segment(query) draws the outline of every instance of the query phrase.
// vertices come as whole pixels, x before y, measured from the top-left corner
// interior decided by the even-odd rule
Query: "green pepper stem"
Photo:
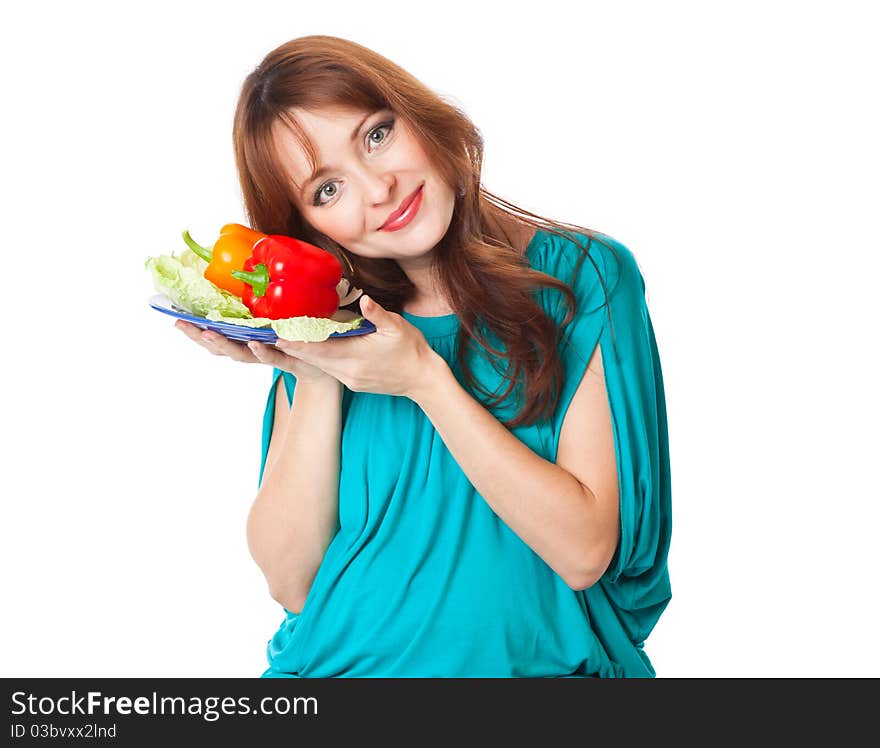
[[[212,251],[197,244],[191,237],[187,229],[183,233],[183,239],[193,252],[202,259],[210,263],[212,259]]]
[[[255,267],[253,272],[241,270],[232,270],[231,276],[249,284],[252,288],[254,296],[258,298],[264,295],[270,280],[266,264],[260,263]]]

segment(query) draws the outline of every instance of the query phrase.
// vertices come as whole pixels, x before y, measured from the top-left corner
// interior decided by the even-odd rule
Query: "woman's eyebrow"
[[[330,167],[322,166],[316,170],[302,186],[301,191],[304,193],[309,186],[316,180],[332,170]],[[360,122],[351,134],[350,139],[352,143],[356,140],[359,133],[368,119],[373,116],[377,112],[369,112]]]

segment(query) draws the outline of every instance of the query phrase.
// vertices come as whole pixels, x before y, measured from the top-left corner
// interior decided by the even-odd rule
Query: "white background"
[[[868,2],[634,2],[420,3],[372,3],[322,2],[95,4],[32,3],[2,22],[2,178],[5,352],[2,373],[2,676],[257,676],[265,667],[265,644],[283,619],[246,547],[245,520],[257,487],[262,419],[270,370],[212,357],[146,305],[152,290],[145,257],[182,249],[182,229],[209,244],[223,223],[245,220],[230,146],[232,115],[240,84],[267,52],[291,38],[316,33],[350,38],[395,61],[469,114],[485,138],[484,185],[532,212],[608,232],[631,248],[643,270],[666,383],[673,486],[672,602],[645,645],[659,676],[876,676],[878,490],[872,469],[878,450],[876,294],[880,157],[877,80],[880,58]]]

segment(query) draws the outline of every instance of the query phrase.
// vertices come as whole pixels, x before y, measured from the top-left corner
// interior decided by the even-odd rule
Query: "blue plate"
[[[238,341],[248,341],[255,340],[260,342],[273,343],[277,341],[277,334],[270,328],[255,328],[219,321],[213,321],[184,311],[174,306],[170,300],[163,294],[156,294],[149,299],[149,305],[158,311],[171,316],[191,323],[199,328],[214,331],[230,339]],[[367,320],[363,320],[360,327],[354,330],[338,333],[331,333],[330,338],[355,336],[375,332],[376,326]]]

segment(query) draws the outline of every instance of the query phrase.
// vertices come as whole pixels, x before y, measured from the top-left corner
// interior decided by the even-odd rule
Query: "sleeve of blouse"
[[[647,638],[672,596],[667,563],[671,534],[671,478],[664,387],[658,350],[646,301],[644,279],[632,254],[624,245],[598,232],[590,242],[590,254],[597,266],[584,259],[573,281],[560,275],[571,284],[579,302],[576,318],[566,327],[560,347],[567,373],[552,424],[553,452],[555,456],[563,419],[597,344],[601,348],[616,451],[620,497],[620,536],[611,564],[598,582],[632,642],[638,644]],[[572,251],[581,253],[572,243],[567,243],[557,252],[563,267],[573,271]],[[604,305],[605,297],[600,274],[608,294],[608,306]]]
[[[277,368],[273,368],[271,385],[263,418],[261,457],[258,481],[258,487],[261,486],[273,429],[276,392],[276,386],[279,379],[283,376],[288,399],[288,408],[292,405],[293,396],[296,380],[293,374],[284,371]]]

